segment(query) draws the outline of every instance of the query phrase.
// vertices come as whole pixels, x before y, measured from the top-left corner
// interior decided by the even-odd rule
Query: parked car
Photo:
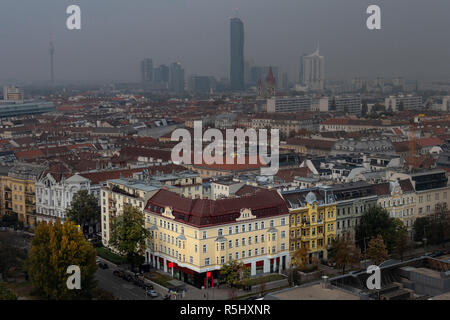
[[[109,267],[107,263],[102,262],[98,262],[98,264],[99,268],[104,269],[108,269]]]
[[[159,295],[156,291],[152,290],[147,290],[147,296],[150,296],[151,298],[155,298],[159,296]]]
[[[125,274],[122,270],[114,270],[113,273],[113,275],[117,276],[121,278],[124,278]]]
[[[146,289],[146,291],[150,290],[154,290],[154,289],[153,285],[148,284],[144,284],[144,287],[142,288]]]
[[[170,295],[166,294],[163,299],[164,300],[170,300]]]
[[[131,275],[127,274],[125,274],[123,278],[125,280],[129,282],[133,281],[133,277]]]

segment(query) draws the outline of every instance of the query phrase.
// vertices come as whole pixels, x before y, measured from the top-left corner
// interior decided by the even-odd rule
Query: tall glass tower
[[[230,43],[231,45],[230,56],[231,60],[230,69],[230,73],[231,89],[234,91],[240,91],[244,90],[244,29],[243,22],[238,18],[232,18],[230,23],[231,39]]]

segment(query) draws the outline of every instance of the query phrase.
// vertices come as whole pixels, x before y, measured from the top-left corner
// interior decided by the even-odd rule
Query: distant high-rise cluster
[[[230,40],[231,47],[230,53],[231,61],[230,68],[230,72],[231,90],[236,91],[241,91],[245,89],[244,78],[244,29],[243,22],[238,18],[232,18],[230,24],[231,37]]]
[[[173,63],[169,66],[163,64],[157,67],[154,67],[152,59],[146,58],[140,62],[141,81],[142,85],[147,89],[156,90],[168,90],[171,92],[179,94],[183,93],[185,88],[185,73],[180,63]]]
[[[302,58],[300,70],[301,74],[301,81],[303,85],[314,91],[321,91],[324,89],[325,73],[325,58],[319,54],[319,48],[317,48],[315,52],[309,55],[304,55]]]

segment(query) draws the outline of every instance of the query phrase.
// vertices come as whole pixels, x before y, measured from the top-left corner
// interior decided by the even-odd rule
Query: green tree
[[[384,261],[388,258],[388,252],[384,243],[384,241],[381,235],[378,235],[377,237],[370,240],[368,245],[367,252],[367,257],[371,260],[377,265]]]
[[[424,232],[425,228],[429,223],[429,219],[426,217],[420,217],[415,220],[413,225],[414,235],[414,241],[418,241],[419,242],[423,241],[424,236]]]
[[[17,300],[17,296],[12,292],[2,283],[0,283],[0,300]]]
[[[330,262],[336,263],[336,268],[342,268],[342,273],[345,274],[345,270],[347,266],[351,266],[360,262],[360,253],[351,239],[349,233],[347,233],[338,239],[335,239],[332,243],[330,252],[332,253],[329,257]]]
[[[98,204],[98,200],[93,194],[89,194],[87,190],[83,189],[74,194],[72,201],[70,205],[66,210],[66,217],[70,220],[81,226],[83,229],[83,233],[85,234],[89,233],[89,227],[94,226],[100,221],[101,210]]]
[[[58,218],[54,224],[49,224],[45,222],[38,223],[35,229],[35,235],[32,240],[31,247],[25,266],[35,292],[39,295],[52,299],[60,300],[73,299],[90,299],[92,296],[92,291],[96,286],[96,282],[94,276],[97,269],[96,260],[96,252],[90,243],[86,241],[82,233],[76,225],[70,221],[66,221],[63,225]],[[75,289],[71,290],[67,288],[67,280],[69,276],[66,269],[72,265],[80,266],[81,276],[81,290]]]
[[[372,206],[362,215],[360,222],[355,229],[355,236],[358,241],[359,247],[363,250],[365,249],[364,244],[364,238],[375,238],[380,234],[385,241],[387,249],[390,253],[394,249],[397,233],[403,225],[401,220],[390,217],[388,212],[383,208],[379,206]]]
[[[231,287],[235,287],[236,286],[250,277],[250,272],[249,268],[245,267],[242,262],[235,260],[230,261],[230,262],[223,264],[219,274],[224,278],[225,283]]]
[[[111,232],[109,244],[119,251],[122,255],[126,256],[127,261],[133,268],[142,264],[145,260],[143,256],[146,248],[146,241],[150,233],[144,226],[145,222],[143,213],[138,208],[128,205],[124,207],[123,214],[112,219],[111,226]]]
[[[405,252],[409,249],[408,236],[408,232],[406,228],[402,227],[398,232],[396,238],[395,245],[395,249],[394,250],[395,252],[399,257],[402,262]]]

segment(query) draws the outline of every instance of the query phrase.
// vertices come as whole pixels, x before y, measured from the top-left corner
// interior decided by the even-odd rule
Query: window
[[[241,231],[244,232],[245,232],[245,225],[242,225],[241,227]]]
[[[202,234],[203,239],[206,239],[207,237],[207,231],[203,231],[203,236]]]
[[[265,248],[263,246],[261,249],[261,253],[263,256],[265,252]]]
[[[263,235],[261,235],[261,242],[264,242],[265,240],[265,236]]]
[[[224,264],[225,262],[225,257],[223,256],[221,256],[221,264]]]
[[[255,236],[255,243],[258,243],[258,236]]]
[[[245,251],[242,251],[242,258],[245,258]]]
[[[232,242],[230,239],[228,242],[228,248],[232,248]]]
[[[221,244],[221,251],[225,250],[225,244],[223,241]]]
[[[285,218],[282,218],[281,221],[281,226],[284,226],[285,224]]]
[[[230,253],[228,257],[228,261],[231,261],[232,259],[232,254]]]
[[[229,227],[228,230],[228,234],[231,235],[232,233],[232,227]]]
[[[235,232],[236,234],[239,233],[239,226],[235,226]]]
[[[235,247],[239,247],[239,239],[236,239],[235,242]]]
[[[270,220],[270,227],[274,227],[274,220]]]
[[[223,229],[219,228],[221,229],[218,229],[218,236],[222,236],[223,234]]]
[[[197,231],[194,231],[194,239],[197,239]]]
[[[258,254],[258,249],[255,249],[255,256],[259,255]]]
[[[205,243],[203,246],[203,253],[206,253],[207,251],[207,246]]]
[[[198,250],[198,246],[196,245],[195,245],[195,252],[196,254]]]
[[[245,246],[245,238],[242,238],[242,246]]]
[[[235,259],[239,259],[239,252],[236,252],[235,255]]]
[[[210,263],[210,259],[209,258],[205,258],[205,264],[207,267]]]
[[[275,241],[276,239],[276,233],[273,233],[272,236],[272,241]]]
[[[285,243],[282,243],[281,246],[281,250],[284,251],[285,249]]]
[[[255,230],[258,230],[258,222],[255,222]]]
[[[285,231],[282,231],[281,234],[281,238],[285,238]]]
[[[264,221],[261,221],[261,229],[264,229],[265,228],[265,224]]]
[[[248,250],[248,257],[251,257],[252,255],[252,250]]]
[[[248,224],[248,231],[251,232],[252,230],[252,225],[250,224]]]
[[[276,250],[275,246],[272,246],[272,253],[275,253],[276,251]]]

